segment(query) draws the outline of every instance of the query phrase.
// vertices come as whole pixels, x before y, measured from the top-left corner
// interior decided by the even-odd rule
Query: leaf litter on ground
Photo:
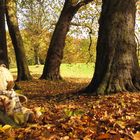
[[[27,125],[23,127],[15,129],[8,125],[0,126],[0,140],[55,140],[140,140],[140,93],[119,93],[106,96],[71,96],[67,97],[72,93],[79,90],[87,85],[89,81],[86,79],[66,79],[66,81],[61,81],[61,82],[41,80],[35,80],[28,82],[22,82],[18,83],[22,89],[22,93],[28,97],[28,103],[23,105],[31,109],[35,108],[40,111],[43,112],[43,116],[34,123],[27,123]]]

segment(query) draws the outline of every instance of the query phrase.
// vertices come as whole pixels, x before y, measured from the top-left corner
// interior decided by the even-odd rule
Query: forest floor
[[[22,93],[28,97],[28,102],[23,106],[25,106],[31,109],[35,108],[40,110],[44,114],[34,123],[27,123],[27,125],[23,127],[17,128],[13,128],[6,126],[1,126],[0,131],[0,140],[140,140],[140,93],[118,93],[113,95],[103,96],[72,96],[72,93],[84,87],[89,83],[89,79],[78,79],[67,78],[66,81],[56,82],[55,81],[35,80],[28,82],[21,82],[17,84],[22,88]]]

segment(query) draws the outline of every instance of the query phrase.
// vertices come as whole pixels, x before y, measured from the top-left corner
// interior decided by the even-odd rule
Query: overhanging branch
[[[87,62],[88,63],[92,57],[93,55],[91,52],[92,41],[92,37],[93,31],[92,27],[86,24],[74,23],[72,21],[71,25],[74,26],[79,26],[83,27],[88,28],[89,32],[88,31],[89,37],[89,47],[88,45],[89,58]],[[93,22],[96,17],[97,16],[93,17],[91,25],[92,23],[93,25]]]
[[[72,5],[73,6],[78,9],[83,6],[95,0],[83,0],[81,1],[76,4]]]

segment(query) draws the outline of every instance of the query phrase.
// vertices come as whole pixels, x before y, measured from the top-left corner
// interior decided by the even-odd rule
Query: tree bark
[[[119,92],[124,92],[129,91],[131,92],[140,90],[140,68],[138,63],[138,59],[136,53],[136,46],[134,28],[135,30],[136,1],[134,0],[103,0],[102,10],[99,22],[99,33],[97,45],[97,54],[96,59],[95,70],[93,78],[90,83],[85,92],[87,92],[91,93],[95,95],[104,94],[102,95],[107,94]]]
[[[30,74],[28,66],[27,61],[25,54],[24,45],[23,47],[23,42],[20,32],[18,25],[18,20],[16,14],[17,14],[16,11],[16,1],[14,0],[6,0],[6,14],[7,22],[9,30],[10,35],[11,37],[15,52],[16,58],[17,68],[18,70],[17,81],[27,80],[31,80],[32,78]]]
[[[94,0],[90,0],[79,2],[77,0],[77,4],[71,2],[73,1],[69,0],[65,0],[65,3],[58,21],[53,34],[50,44],[47,54],[43,71],[43,73],[40,78],[41,79],[57,80],[61,80],[62,79],[60,75],[60,68],[61,62],[63,58],[63,52],[65,45],[65,41],[67,33],[69,30],[70,24],[73,17],[81,6],[82,6],[89,3],[90,2]]]
[[[48,51],[46,59],[45,64],[43,71],[43,73],[40,79],[61,80],[60,71],[60,65],[63,58],[63,50],[65,45],[65,41],[66,35],[69,29],[70,23],[71,20],[74,15],[74,8],[71,6],[69,1],[65,1],[65,3],[59,19],[53,34]]]
[[[34,44],[33,46],[34,50],[34,57],[35,65],[40,65],[39,54],[39,45],[38,44]]]
[[[0,0],[0,64],[5,64],[8,68],[9,66],[8,58],[7,49],[6,37],[5,22],[5,0]]]

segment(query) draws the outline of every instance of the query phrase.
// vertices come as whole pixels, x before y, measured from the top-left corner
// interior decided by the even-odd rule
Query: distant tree
[[[26,36],[29,41],[31,42],[28,47],[24,49],[32,50],[32,54],[34,55],[34,59],[32,62],[32,64],[39,64],[45,61],[44,53],[43,56],[43,60],[42,57],[42,50],[45,43],[45,53],[48,48],[48,45],[50,41],[50,34],[48,37],[48,32],[51,32],[51,30],[54,30],[55,24],[58,17],[57,15],[58,15],[61,10],[59,12],[60,3],[62,8],[62,1],[60,0],[53,0],[53,3],[52,0],[21,0],[23,1],[18,1],[18,12],[21,16],[22,17],[21,19],[19,15],[20,23],[21,27],[27,31]],[[46,57],[46,52],[45,55]],[[24,41],[24,38],[23,39]]]
[[[47,54],[43,71],[43,73],[40,78],[40,79],[44,79],[59,80],[61,79],[60,72],[60,65],[63,58],[63,51],[65,44],[66,35],[69,30],[70,24],[73,17],[79,9],[81,7],[84,5],[88,4],[90,2],[94,0],[79,1],[79,0],[74,1],[70,0],[65,0],[64,6],[62,10],[61,14],[57,23],[54,31],[52,37]]]
[[[124,92],[129,91],[131,92],[140,90],[140,68],[138,63],[138,59],[136,53],[136,49],[135,32],[135,28],[136,6],[136,1],[138,0],[103,0],[101,16],[100,15],[99,26],[99,33],[97,45],[97,54],[95,68],[95,72],[92,80],[88,87],[87,87],[85,92],[92,93],[90,94],[97,95],[101,94],[103,95],[118,92]]]
[[[97,38],[96,37],[92,37],[92,43],[90,47],[89,48],[90,43],[89,38],[80,39],[72,37],[71,37],[67,35],[66,41],[65,42],[66,44],[64,50],[64,54],[63,58],[62,63],[86,63],[90,62],[91,63],[95,62],[96,46],[95,48],[97,40]]]
[[[52,35],[52,32],[54,29],[60,14],[64,4],[64,1],[60,0],[53,0],[53,4],[51,0],[24,0],[20,1],[20,0],[18,2],[18,13],[19,23],[22,28],[25,32],[24,31],[25,34],[22,33],[22,37],[24,42],[24,46],[27,53],[26,53],[28,60],[29,64],[36,64],[40,61],[41,64],[44,64],[46,53],[45,53],[48,49],[48,47],[50,43],[50,39]],[[100,3],[97,3],[93,2],[93,3],[83,6],[78,11],[73,18],[70,25],[71,25],[70,29],[67,36],[66,40],[70,37],[78,38],[78,40],[80,36],[85,36],[86,38],[89,34],[93,35],[97,31],[93,31],[99,29],[95,26],[98,25],[98,20],[100,8]],[[80,49],[78,48],[80,47],[72,42],[70,44],[69,51],[70,49],[71,48],[76,50]],[[64,55],[63,63],[66,55],[69,60],[70,60],[64,50],[65,57]],[[73,56],[73,57],[78,56],[76,52]],[[76,46],[76,48],[72,48],[72,46]],[[93,16],[93,12],[95,16],[94,18]],[[87,41],[87,45],[89,44]]]
[[[0,0],[0,64],[5,64],[8,68],[9,66],[8,60],[7,49],[6,37],[5,22],[5,0]]]
[[[26,56],[25,57],[25,52],[22,39],[18,25],[17,13],[15,12],[17,11],[16,8],[16,0],[6,0],[6,15],[7,21],[9,32],[11,37],[15,52],[17,65],[18,73],[17,77],[17,81],[25,80],[29,80],[33,78],[31,77],[27,63]]]
[[[22,16],[23,14],[22,23],[22,28],[26,28],[24,29],[28,32],[26,34],[28,33],[30,39],[32,43],[31,49],[33,50],[34,58],[34,64],[40,64],[39,52],[40,50],[40,40],[43,36],[43,35],[46,30],[45,30],[47,19],[46,12],[47,14],[45,7],[46,9],[46,0],[42,0],[38,1],[34,0],[30,1],[26,0],[23,0],[22,3],[18,3],[21,8],[20,7],[19,12]]]

